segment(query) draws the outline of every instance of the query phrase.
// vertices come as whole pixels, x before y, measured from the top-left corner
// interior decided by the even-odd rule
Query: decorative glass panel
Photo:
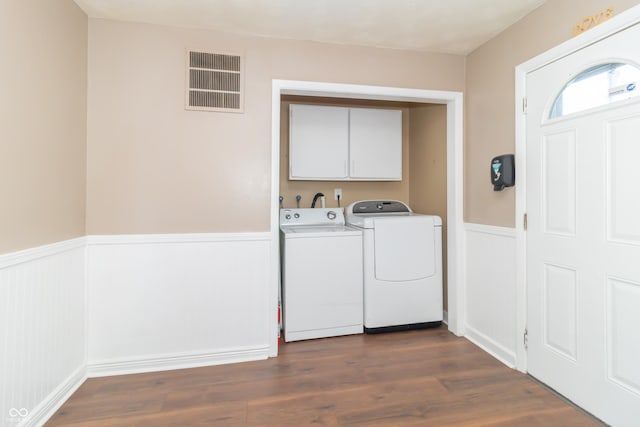
[[[626,63],[609,63],[592,67],[580,73],[568,83],[564,87],[553,103],[549,118],[555,118],[637,96],[640,92],[637,85],[640,81],[640,69]]]

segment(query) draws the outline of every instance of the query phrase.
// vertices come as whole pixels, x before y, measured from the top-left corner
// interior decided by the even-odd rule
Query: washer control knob
[[[332,211],[328,211],[327,214],[328,219],[333,220],[335,220],[337,216],[336,212]]]
[[[294,218],[298,219],[299,217],[300,219],[300,214],[299,213],[295,213],[294,216]]]
[[[290,214],[286,214],[285,217],[286,220],[290,220],[291,219],[291,215]]]
[[[382,210],[383,209],[383,205],[380,203],[379,202],[376,206],[376,207],[378,210]]]

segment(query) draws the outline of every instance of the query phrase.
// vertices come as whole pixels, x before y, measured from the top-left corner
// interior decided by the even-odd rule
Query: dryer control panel
[[[375,214],[396,213],[394,214],[403,213],[411,213],[410,208],[404,203],[400,201],[388,200],[369,200],[367,201],[363,201],[357,202],[348,207],[349,213],[358,214]]]

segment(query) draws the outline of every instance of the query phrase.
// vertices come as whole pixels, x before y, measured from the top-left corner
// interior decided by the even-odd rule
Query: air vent
[[[193,110],[234,112],[243,112],[243,98],[242,89],[243,85],[242,72],[242,59],[240,55],[235,55],[194,51],[187,51],[187,82],[186,109]]]

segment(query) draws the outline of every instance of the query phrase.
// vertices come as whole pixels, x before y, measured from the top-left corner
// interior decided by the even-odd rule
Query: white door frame
[[[524,216],[526,209],[526,115],[523,111],[524,99],[526,99],[526,75],[546,65],[586,47],[640,22],[640,4],[627,10],[607,21],[517,66],[515,70],[515,139],[516,167],[518,184],[516,186],[516,222],[517,267],[516,290],[516,330],[519,338],[523,336],[527,326],[526,249],[526,233],[524,229]],[[523,372],[527,372],[527,361],[524,343],[523,339],[517,339],[516,358],[516,368]]]
[[[295,95],[366,99],[424,103],[447,104],[447,184],[448,268],[448,328],[456,335],[464,335],[464,282],[464,262],[463,193],[463,97],[462,92],[437,91],[403,88],[286,80],[272,80],[272,105],[271,220],[270,226],[271,234],[271,276],[269,282],[269,307],[274,309],[268,315],[268,331],[270,335],[270,356],[277,356],[277,327],[276,310],[278,298],[279,266],[279,227],[280,149],[280,112],[282,95]]]

